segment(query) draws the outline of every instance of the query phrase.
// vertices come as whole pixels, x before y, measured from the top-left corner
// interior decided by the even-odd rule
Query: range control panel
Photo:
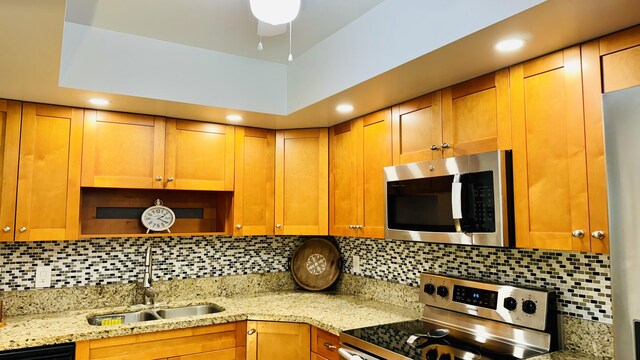
[[[542,289],[536,289],[489,283],[425,273],[421,274],[420,301],[428,306],[436,307],[525,327],[545,331],[547,312],[555,310],[555,298],[552,292]]]

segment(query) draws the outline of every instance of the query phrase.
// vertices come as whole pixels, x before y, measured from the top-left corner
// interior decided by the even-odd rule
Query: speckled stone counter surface
[[[337,295],[295,292],[200,299],[196,301],[183,301],[167,303],[158,307],[173,307],[193,304],[212,303],[221,306],[226,310],[219,313],[167,320],[161,320],[109,326],[93,326],[88,324],[86,318],[91,315],[132,310],[132,307],[110,308],[99,310],[71,311],[52,314],[28,315],[9,317],[4,328],[0,328],[0,350],[29,347],[51,344],[119,336],[245,320],[282,321],[308,323],[335,334],[341,330],[416,319],[420,314],[413,310],[399,307],[351,295]]]

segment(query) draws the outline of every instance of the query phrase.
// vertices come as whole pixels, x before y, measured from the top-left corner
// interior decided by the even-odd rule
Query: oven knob
[[[426,359],[429,360],[437,360],[438,358],[438,351],[435,349],[431,349],[427,351],[426,355]]]
[[[506,297],[504,300],[503,305],[507,310],[512,311],[516,309],[517,307],[517,302],[515,298],[511,297]]]
[[[442,297],[447,297],[448,293],[448,288],[445,286],[438,286],[437,289],[437,294]]]
[[[424,286],[424,290],[427,294],[432,295],[435,293],[436,289],[434,285],[430,283]]]
[[[536,311],[536,304],[531,300],[525,300],[522,305],[522,310],[527,314],[534,314]]]

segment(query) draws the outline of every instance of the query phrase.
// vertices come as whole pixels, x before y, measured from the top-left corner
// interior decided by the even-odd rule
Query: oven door
[[[341,344],[338,352],[340,360],[380,360],[381,358],[374,357],[352,348],[345,344]]]

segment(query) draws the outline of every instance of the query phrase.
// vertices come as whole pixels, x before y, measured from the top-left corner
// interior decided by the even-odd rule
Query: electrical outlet
[[[39,266],[36,268],[36,272],[35,287],[38,288],[47,288],[51,286],[51,267],[49,266]]]
[[[361,269],[360,268],[360,257],[357,255],[353,255],[352,258],[352,271],[355,273],[360,273]]]

